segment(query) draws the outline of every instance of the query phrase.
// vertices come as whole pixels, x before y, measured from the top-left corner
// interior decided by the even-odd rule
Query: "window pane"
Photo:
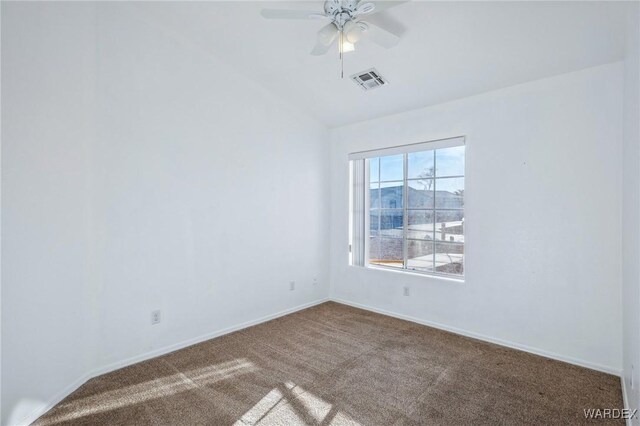
[[[403,181],[398,182],[386,182],[380,184],[381,188],[381,208],[403,208]]]
[[[436,274],[463,276],[464,236],[465,146],[437,149],[383,156],[367,159],[369,174],[367,179],[369,204],[368,209],[369,230],[368,243],[369,264]]]
[[[380,157],[380,181],[394,181],[403,180],[403,154],[388,156],[384,157]]]
[[[463,176],[465,167],[465,147],[463,146],[454,147],[436,150],[436,177],[453,176]]]
[[[435,271],[443,273],[461,275],[463,274],[463,268],[464,246],[463,244],[436,243],[435,266]]]
[[[444,178],[444,179],[435,179],[435,199],[436,197],[435,206],[437,208],[454,209],[459,209],[464,207],[464,178]]]
[[[407,219],[408,223],[407,228],[407,238],[431,240],[434,238],[434,215],[432,210],[408,210],[407,215]]]
[[[370,182],[378,182],[379,180],[379,157],[377,158],[372,158],[369,160],[369,164]]]
[[[463,228],[464,222],[464,212],[461,210],[437,210],[436,214],[435,239],[444,242],[455,242],[464,243],[464,232]]]
[[[369,205],[371,209],[376,209],[380,208],[380,197],[379,184],[377,183],[370,183],[369,186],[370,190]]]
[[[408,153],[408,170],[407,177],[408,179],[421,178],[429,178],[434,176],[434,151],[424,151],[420,152]]]
[[[433,271],[433,256],[434,242],[431,240],[407,240],[408,247],[407,264],[407,269],[423,271]]]
[[[380,217],[380,235],[387,237],[402,238],[403,228],[403,209],[390,209],[388,210],[381,210]]]
[[[433,208],[434,198],[434,179],[426,179],[424,180],[416,180],[408,181],[408,208]]]
[[[377,237],[371,238],[370,243],[369,254],[370,264],[375,264],[403,268],[404,264],[403,259],[403,239],[399,238],[390,238]]]
[[[380,210],[378,209],[371,209],[370,212],[370,236],[372,237],[379,236],[379,222]]]

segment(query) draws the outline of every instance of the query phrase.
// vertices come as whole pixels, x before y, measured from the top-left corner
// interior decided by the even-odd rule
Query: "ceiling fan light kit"
[[[355,50],[355,44],[365,37],[385,48],[391,48],[399,42],[401,34],[391,28],[387,28],[360,20],[361,16],[376,14],[389,8],[407,2],[405,1],[379,1],[349,0],[326,0],[324,4],[324,13],[314,11],[302,10],[263,9],[261,12],[262,16],[268,19],[328,19],[330,22],[318,31],[316,45],[311,51],[312,55],[319,56],[327,53],[336,40],[338,41],[338,51],[342,69],[340,78],[344,78],[344,57],[343,53]]]
[[[348,21],[344,26],[343,31],[347,42],[354,44],[360,40],[363,33],[367,31],[369,27],[367,23],[362,21],[358,22],[352,21]]]

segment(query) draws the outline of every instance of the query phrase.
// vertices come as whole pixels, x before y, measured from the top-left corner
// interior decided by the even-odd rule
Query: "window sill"
[[[465,277],[458,278],[450,276],[418,272],[409,270],[392,268],[388,268],[380,266],[361,266],[349,265],[350,267],[363,269],[368,270],[382,271],[386,272],[395,273],[433,279],[437,280],[463,284],[465,283]]]

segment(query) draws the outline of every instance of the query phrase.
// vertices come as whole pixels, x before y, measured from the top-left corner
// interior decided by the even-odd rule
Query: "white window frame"
[[[464,267],[466,256],[463,256],[463,274],[451,274],[435,271],[426,271],[407,269],[406,261],[408,252],[407,234],[408,220],[408,202],[407,191],[408,183],[407,170],[408,154],[415,152],[427,151],[467,145],[465,136],[458,136],[449,138],[379,149],[356,152],[349,154],[350,187],[349,208],[350,217],[349,226],[349,264],[355,266],[428,276],[448,279],[456,281],[464,281],[466,268]],[[369,263],[370,217],[369,163],[368,159],[403,154],[403,250],[404,268]],[[466,251],[467,240],[465,231],[465,238],[462,244]],[[364,245],[353,251],[354,245],[359,244]],[[436,209],[435,204],[432,210],[435,218]],[[466,181],[466,160],[465,163],[464,177]],[[363,250],[359,258],[357,254],[358,250]],[[464,198],[468,194],[465,182],[465,191]],[[360,189],[363,183],[365,189]]]

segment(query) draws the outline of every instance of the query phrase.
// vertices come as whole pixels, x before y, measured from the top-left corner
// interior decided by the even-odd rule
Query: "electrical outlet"
[[[314,286],[318,284],[318,282],[317,278],[314,278],[313,280],[313,284]]]
[[[403,295],[406,296],[410,296],[410,287],[408,286],[404,286],[403,289]]]
[[[157,324],[161,322],[161,311],[159,310],[153,310],[151,314],[151,323],[152,325]]]
[[[289,285],[289,289],[290,291],[294,291],[295,289],[295,281],[290,281]]]

